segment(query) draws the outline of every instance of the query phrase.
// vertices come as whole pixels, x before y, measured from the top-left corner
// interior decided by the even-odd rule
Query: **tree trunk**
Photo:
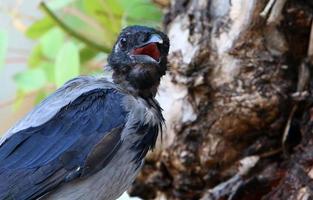
[[[309,44],[313,42],[313,33],[310,40],[313,6],[310,0],[288,0],[195,0],[174,0],[171,4],[164,23],[171,42],[168,76],[162,80],[158,98],[163,109],[166,122],[165,132],[158,148],[149,155],[142,172],[133,185],[130,194],[147,199],[268,199],[306,199],[313,198],[312,190],[313,166],[313,111],[310,107],[312,98],[310,78],[311,61],[308,57]]]

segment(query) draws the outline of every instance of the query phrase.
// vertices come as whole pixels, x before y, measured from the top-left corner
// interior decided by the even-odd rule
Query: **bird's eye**
[[[123,48],[125,48],[127,43],[126,37],[125,39],[124,37],[120,39],[120,46]]]

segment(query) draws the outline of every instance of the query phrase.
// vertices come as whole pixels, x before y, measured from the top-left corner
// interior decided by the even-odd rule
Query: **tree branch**
[[[47,5],[43,2],[40,3],[40,8],[54,21],[57,25],[70,35],[88,45],[100,51],[105,52],[107,53],[111,51],[110,48],[105,47],[101,45],[99,45],[95,43],[91,40],[87,38],[73,30],[62,21],[54,14],[52,10],[49,9]]]

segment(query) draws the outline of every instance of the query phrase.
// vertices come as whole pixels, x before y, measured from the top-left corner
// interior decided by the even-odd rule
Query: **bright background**
[[[18,118],[30,109],[33,106],[31,98],[25,99],[25,101],[18,111],[14,111],[13,107],[17,89],[16,85],[12,77],[19,72],[26,70],[27,66],[27,57],[31,49],[35,42],[26,38],[21,30],[24,25],[21,24],[19,19],[23,18],[23,23],[28,26],[34,20],[24,16],[18,16],[19,13],[30,14],[34,17],[38,17],[42,16],[37,7],[39,0],[33,0],[26,3],[21,1],[1,0],[0,3],[0,31],[3,31],[7,33],[7,47],[3,64],[0,68],[0,133],[4,133]]]

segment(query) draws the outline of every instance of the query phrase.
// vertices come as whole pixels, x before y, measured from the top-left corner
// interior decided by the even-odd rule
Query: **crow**
[[[102,77],[81,76],[68,81],[62,87],[45,99],[4,135],[0,141],[0,200],[30,200],[34,199],[61,200],[112,200],[118,198],[131,184],[140,170],[147,152],[154,147],[159,133],[164,122],[160,106],[155,98],[161,77],[167,72],[167,57],[169,49],[169,39],[165,34],[152,28],[137,25],[124,28],[120,34],[108,58],[108,64],[112,70],[112,82]]]

